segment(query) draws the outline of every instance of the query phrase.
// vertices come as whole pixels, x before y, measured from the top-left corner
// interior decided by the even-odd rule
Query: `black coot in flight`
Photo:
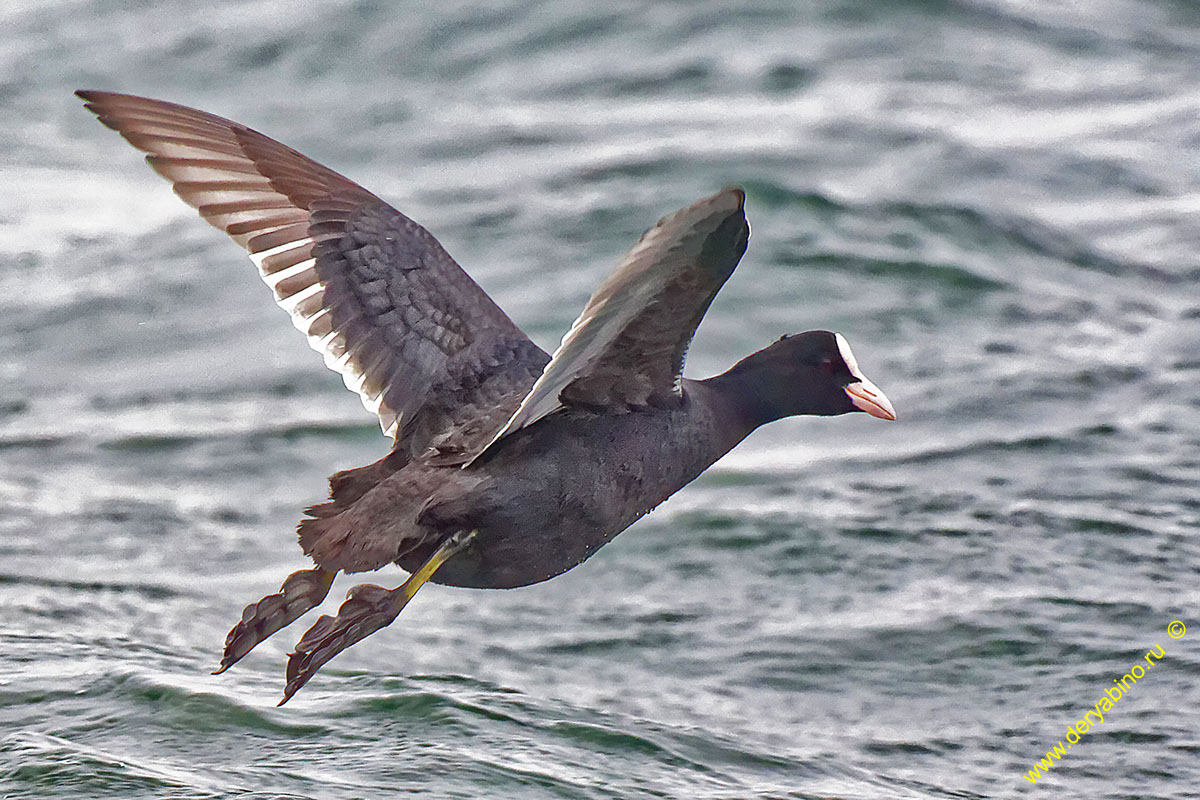
[[[247,250],[293,323],[374,414],[394,445],[377,462],[331,476],[329,501],[311,507],[299,527],[299,543],[316,567],[290,574],[279,591],[248,606],[228,637],[219,671],[226,670],[262,641],[323,601],[336,573],[372,571],[395,562],[412,574],[400,588],[357,585],[334,617],[323,616],[301,638],[287,665],[284,703],[335,654],[392,622],[426,581],[466,587],[509,588],[540,582],[572,568],[698,475],[759,426],[792,415],[835,415],[856,411],[894,420],[891,402],[861,373],[847,342],[839,333],[813,331],[784,337],[707,381],[681,377],[685,354],[699,321],[747,247],[743,191],[729,188],[662,219],[644,235],[593,295],[552,356],[535,345],[452,259],[429,232],[356,183],[243,125],[181,105],[109,92],[79,91],[89,109],[140,151],[182,199]]]

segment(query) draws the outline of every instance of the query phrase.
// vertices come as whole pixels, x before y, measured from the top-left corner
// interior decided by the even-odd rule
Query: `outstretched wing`
[[[490,392],[502,394],[509,383],[522,393],[528,385],[524,372],[541,368],[546,357],[460,267],[428,231],[355,183],[266,136],[230,120],[176,104],[114,93],[79,91],[89,110],[147,156],[149,166],[172,183],[176,194],[248,251],[277,301],[314,348],[378,418],[384,433],[402,440],[405,427],[421,410],[432,391],[460,392],[460,400],[469,401],[472,387],[487,384]],[[427,420],[422,428],[438,428]]]
[[[686,351],[707,308],[744,253],[750,232],[744,216],[744,193],[739,189],[727,189],[665,218],[642,237],[613,274],[595,292],[521,405],[479,455],[503,438],[568,405],[620,413],[644,406],[667,406],[681,401],[681,377]]]

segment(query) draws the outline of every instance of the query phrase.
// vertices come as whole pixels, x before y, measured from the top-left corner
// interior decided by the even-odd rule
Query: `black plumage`
[[[546,580],[577,565],[724,455],[760,425],[796,414],[834,415],[859,410],[894,420],[890,402],[860,371],[843,336],[817,330],[783,338],[707,381],[683,379],[683,362],[695,328],[748,246],[743,191],[729,188],[665,218],[646,233],[593,296],[552,357],[531,342],[426,230],[357,184],[243,125],[179,105],[114,93],[81,91],[88,108],[140,150],[183,199],[247,250],[295,324],[379,420],[394,446],[380,461],[332,476],[329,501],[311,507],[299,527],[300,544],[317,566],[290,575],[278,592],[248,606],[227,639],[220,672],[325,598],[335,573],[376,570],[394,561],[414,575],[399,589],[356,586],[335,617],[322,617],[303,637],[289,660],[285,701],[336,653],[391,622],[424,581],[483,588],[510,588]]]

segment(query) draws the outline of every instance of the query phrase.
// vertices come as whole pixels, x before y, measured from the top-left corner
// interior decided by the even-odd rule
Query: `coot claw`
[[[221,674],[236,663],[260,643],[323,601],[332,583],[335,573],[317,568],[293,572],[283,583],[279,591],[245,607],[241,620],[232,628],[227,636],[220,666],[213,674]]]
[[[392,622],[406,604],[408,597],[403,596],[403,587],[389,591],[377,585],[363,584],[352,588],[338,612],[337,618],[324,615],[305,633],[290,656],[286,671],[287,682],[280,705],[285,703],[327,662],[343,650]]]

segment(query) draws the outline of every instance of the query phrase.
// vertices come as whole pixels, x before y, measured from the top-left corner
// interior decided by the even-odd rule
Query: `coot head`
[[[738,382],[741,402],[758,425],[793,415],[837,415],[858,411],[886,420],[895,420],[895,412],[889,400],[861,371],[847,341],[842,335],[826,331],[810,331],[785,337],[739,362],[726,375]]]

